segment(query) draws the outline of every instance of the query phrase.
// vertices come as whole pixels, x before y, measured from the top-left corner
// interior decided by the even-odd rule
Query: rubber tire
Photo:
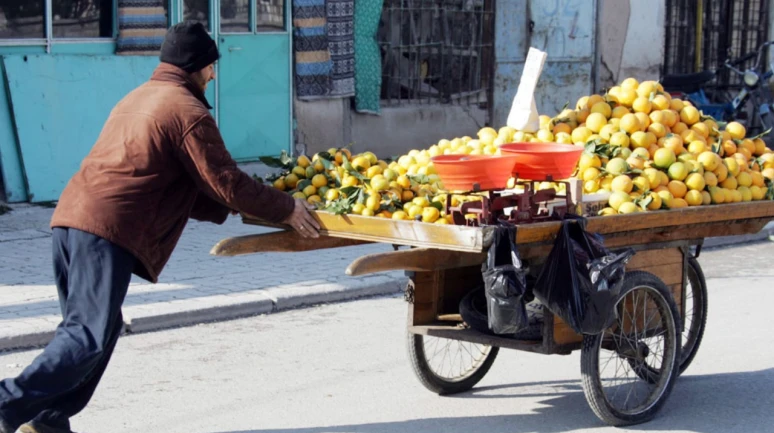
[[[661,396],[652,407],[645,411],[634,415],[624,414],[609,405],[600,384],[598,366],[599,360],[598,340],[603,334],[584,336],[581,357],[582,384],[587,401],[594,413],[606,424],[617,427],[644,423],[654,418],[670,395],[678,375],[681,357],[681,328],[680,315],[676,304],[667,286],[657,277],[650,273],[642,271],[631,271],[626,273],[621,298],[639,285],[651,287],[658,291],[666,301],[668,308],[671,310],[675,326],[674,330],[676,342],[675,349],[676,353],[671,370],[673,375],[667,383]]]
[[[492,347],[486,358],[474,373],[465,379],[457,382],[451,382],[434,374],[428,363],[424,352],[423,335],[407,332],[407,344],[409,357],[415,374],[423,386],[434,393],[441,395],[449,395],[467,391],[477,384],[488,372],[496,358],[499,351],[499,347]]]
[[[488,317],[486,309],[486,301],[484,301],[483,310],[479,309],[474,301],[477,296],[484,296],[484,288],[479,288],[468,293],[462,298],[459,304],[459,312],[465,323],[472,329],[485,334],[492,335],[496,334],[489,329],[488,321]]]
[[[693,278],[697,281],[691,281],[691,290],[693,291],[694,307],[694,316],[691,324],[694,329],[695,337],[695,342],[691,350],[684,352],[681,349],[681,360],[679,372],[681,375],[692,362],[701,344],[706,325],[708,308],[706,280],[700,265],[694,257],[688,257],[687,276],[691,280],[691,272],[694,273]],[[701,298],[697,303],[697,293]]]

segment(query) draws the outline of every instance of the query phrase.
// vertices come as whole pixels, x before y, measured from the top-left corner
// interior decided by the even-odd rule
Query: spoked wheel
[[[695,257],[689,257],[685,275],[687,279],[686,286],[684,312],[682,318],[682,335],[681,360],[678,374],[682,374],[695,357],[702,339],[706,323],[707,311],[707,295],[706,282],[700,266]],[[646,363],[637,365],[636,360],[629,358],[630,366],[635,367],[635,372],[643,379],[653,383],[657,381],[658,372]]]
[[[681,336],[680,317],[675,303],[668,289],[660,279],[648,272],[634,271],[627,273],[621,292],[625,294],[617,305],[617,317],[613,325],[598,335],[584,336],[581,360],[584,393],[591,408],[600,419],[609,425],[618,426],[638,424],[652,419],[667,399],[677,378],[680,361]]]
[[[408,352],[415,374],[423,385],[429,390],[438,394],[452,394],[467,391],[477,384],[486,374],[491,367],[500,348],[456,340],[420,335],[407,332]]]
[[[702,270],[697,260],[693,257],[689,257],[686,269],[687,284],[686,287],[683,323],[681,358],[679,373],[682,374],[690,364],[698,351],[706,325],[708,304],[707,303],[707,290],[705,278]]]

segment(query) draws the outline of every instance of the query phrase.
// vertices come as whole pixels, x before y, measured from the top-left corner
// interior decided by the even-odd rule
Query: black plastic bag
[[[516,235],[516,226],[504,224],[496,227],[496,235],[488,253],[487,261],[483,267],[483,275],[487,305],[488,326],[495,334],[514,334],[528,326],[528,317],[525,306],[527,293],[526,272],[522,266],[515,243]]]
[[[616,318],[614,308],[619,298],[625,272],[625,266],[634,254],[633,250],[627,249],[617,254],[610,252],[604,245],[601,236],[585,231],[586,219],[568,214],[562,222],[561,230],[533,288],[534,295],[552,312],[562,318],[575,332],[583,334],[598,334],[610,326]]]

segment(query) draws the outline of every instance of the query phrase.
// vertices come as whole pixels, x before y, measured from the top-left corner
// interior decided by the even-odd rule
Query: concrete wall
[[[392,107],[383,107],[380,115],[360,114],[350,108],[350,100],[335,99],[308,102],[296,101],[295,110],[297,121],[297,151],[312,154],[334,147],[339,147],[352,143],[353,152],[373,151],[380,157],[390,157],[404,154],[412,149],[424,149],[444,138],[451,138],[465,136],[475,136],[476,132],[487,123],[487,111],[472,107],[449,106],[439,105]]]
[[[599,25],[598,30],[599,46],[599,88],[607,88],[629,77],[633,77],[639,80],[655,80],[659,78],[664,56],[665,18],[665,0],[599,0]]]

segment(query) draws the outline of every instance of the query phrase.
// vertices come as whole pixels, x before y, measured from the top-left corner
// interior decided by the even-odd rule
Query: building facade
[[[602,91],[629,76],[642,80],[658,80],[664,73],[691,72],[713,66],[723,50],[731,57],[743,55],[773,34],[770,7],[774,0],[0,0],[0,69],[4,86],[0,86],[0,167],[8,202],[54,200],[93,142],[111,106],[130,89],[146,80],[159,60],[154,53],[121,53],[122,42],[143,44],[144,38],[133,33],[130,3],[155,4],[165,26],[188,18],[207,24],[222,52],[216,85],[207,92],[229,149],[239,162],[250,162],[285,150],[310,153],[351,144],[354,151],[371,150],[386,158],[417,148],[425,148],[443,138],[473,135],[483,126],[504,126],[530,46],[548,53],[536,93],[539,112],[553,115],[585,94]]]

